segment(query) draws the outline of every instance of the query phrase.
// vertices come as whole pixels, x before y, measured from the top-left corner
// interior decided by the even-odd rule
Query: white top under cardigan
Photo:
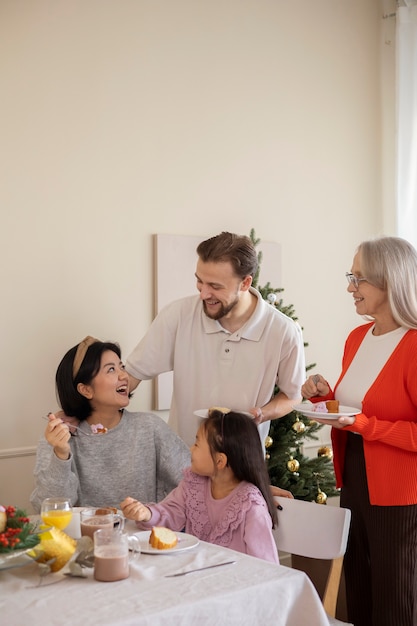
[[[371,386],[392,353],[400,341],[407,331],[407,329],[401,327],[390,332],[380,335],[374,335],[372,333],[374,326],[372,326],[365,336],[348,369],[345,375],[338,386],[336,392],[336,397],[342,405],[353,407],[362,408],[362,402],[365,394]]]

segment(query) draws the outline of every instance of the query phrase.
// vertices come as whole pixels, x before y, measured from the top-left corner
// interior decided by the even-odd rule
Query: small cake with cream
[[[315,403],[314,403],[311,409],[313,412],[322,413],[326,413],[329,411],[328,410],[326,406],[326,403],[323,401]]]
[[[90,427],[92,431],[93,434],[106,434],[108,431],[109,430],[100,423],[98,424],[91,424]]]

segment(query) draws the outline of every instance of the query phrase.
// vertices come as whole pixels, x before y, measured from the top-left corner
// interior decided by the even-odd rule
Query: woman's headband
[[[79,371],[88,349],[91,345],[99,341],[99,340],[91,336],[86,336],[78,345],[77,350],[74,358],[73,365],[73,379],[74,381]]]

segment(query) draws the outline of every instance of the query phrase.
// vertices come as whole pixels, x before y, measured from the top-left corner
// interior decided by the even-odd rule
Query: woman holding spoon
[[[128,377],[121,359],[121,351],[117,344],[88,337],[65,353],[56,373],[56,388],[61,407],[65,415],[72,415],[79,423],[74,427],[54,414],[49,414],[45,433],[38,445],[35,471],[35,488],[31,495],[31,503],[38,513],[43,500],[53,494],[68,498],[73,506],[117,506],[127,493],[135,492],[137,498],[146,501],[159,501],[178,484],[182,477],[182,470],[190,464],[190,454],[186,445],[167,425],[160,417],[150,413],[131,413],[126,410],[130,399]]]

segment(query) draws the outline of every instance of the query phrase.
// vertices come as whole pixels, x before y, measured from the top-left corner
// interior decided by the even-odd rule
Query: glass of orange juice
[[[61,530],[65,528],[70,523],[72,516],[72,508],[70,500],[65,498],[51,497],[43,500],[41,507],[41,517],[44,523],[49,526],[53,526]]]

